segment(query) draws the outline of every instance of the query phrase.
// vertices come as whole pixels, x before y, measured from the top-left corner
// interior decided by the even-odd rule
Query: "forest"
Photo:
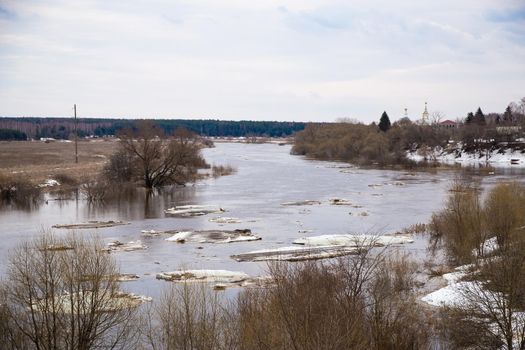
[[[156,119],[155,123],[166,134],[172,134],[174,130],[181,127],[203,136],[228,137],[258,136],[273,137],[286,137],[304,129],[306,123],[300,122],[254,121],[228,121],[207,119],[203,120],[161,119]],[[0,117],[0,128],[6,131],[0,134],[0,140],[11,140],[13,133],[25,133],[29,139],[51,138],[60,139],[67,139],[74,136],[75,125],[73,118],[43,117]],[[97,137],[102,137],[115,135],[121,130],[128,128],[135,129],[141,120],[135,119],[84,118],[79,118],[77,123],[78,133],[80,137],[92,136]]]

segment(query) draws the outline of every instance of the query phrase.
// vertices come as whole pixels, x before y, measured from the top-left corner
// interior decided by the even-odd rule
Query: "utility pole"
[[[74,104],[74,121],[75,139],[75,163],[78,163],[78,144],[77,125],[77,117],[76,104]]]

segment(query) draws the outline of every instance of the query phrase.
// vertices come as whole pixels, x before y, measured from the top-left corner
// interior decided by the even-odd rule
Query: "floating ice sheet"
[[[235,230],[214,230],[192,231],[182,231],[177,233],[170,237],[165,239],[167,241],[182,243],[188,242],[201,243],[227,243],[251,241],[260,240],[261,238],[255,235],[248,229],[237,229]]]

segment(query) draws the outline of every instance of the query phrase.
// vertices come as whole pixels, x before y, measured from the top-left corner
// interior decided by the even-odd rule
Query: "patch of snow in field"
[[[51,187],[58,186],[61,184],[56,180],[52,179],[48,179],[43,183],[38,186],[42,188],[47,187]]]

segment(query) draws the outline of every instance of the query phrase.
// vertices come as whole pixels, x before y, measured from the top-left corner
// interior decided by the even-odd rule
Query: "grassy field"
[[[79,163],[75,164],[75,146],[73,142],[51,142],[47,143],[40,141],[26,141],[0,142],[0,172],[9,175],[20,175],[36,183],[41,183],[48,179],[52,179],[58,174],[64,174],[78,180],[95,176],[102,167],[109,157],[117,148],[118,142],[114,140],[95,140],[91,141],[79,141],[78,145]]]

